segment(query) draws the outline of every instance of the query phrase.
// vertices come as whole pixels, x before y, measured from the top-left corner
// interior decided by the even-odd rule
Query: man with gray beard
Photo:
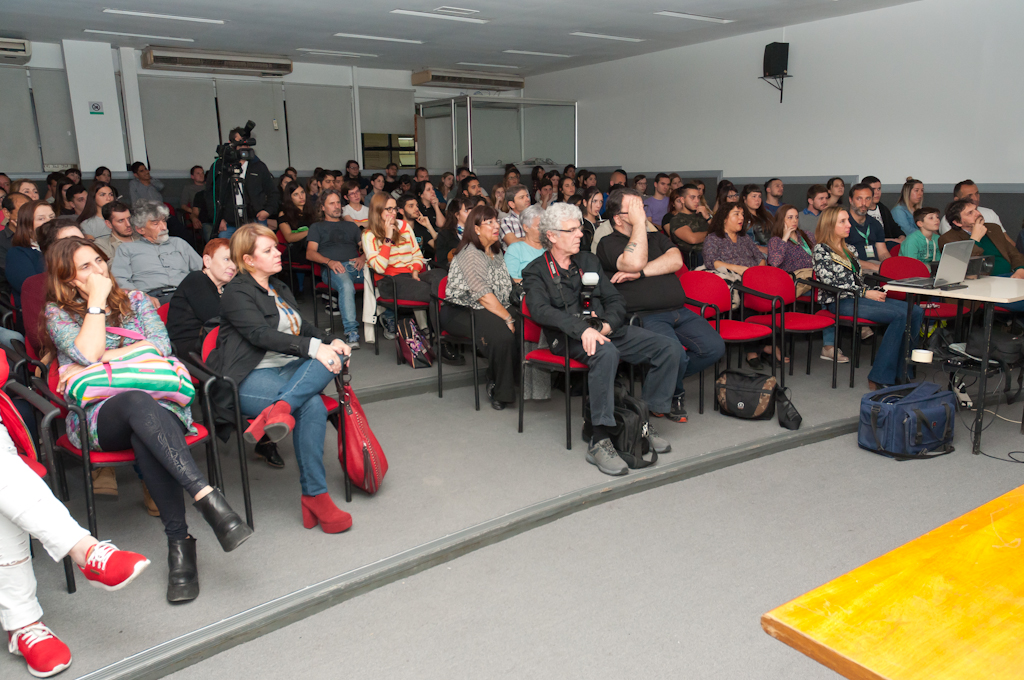
[[[188,273],[203,270],[203,260],[184,239],[169,236],[167,228],[168,209],[161,203],[143,199],[135,202],[132,211],[131,226],[142,239],[135,242],[123,244],[118,248],[110,265],[110,272],[124,290],[140,290],[146,292],[157,307],[169,301],[177,287]]]

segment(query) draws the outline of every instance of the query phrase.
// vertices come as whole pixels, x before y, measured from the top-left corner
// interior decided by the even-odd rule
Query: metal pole
[[[472,114],[472,97],[468,96],[466,97],[467,113],[467,141],[468,151],[467,149],[468,161],[467,166],[471,172],[474,172],[473,155],[473,137]]]
[[[573,164],[577,166],[579,162],[578,157],[578,101],[574,105],[574,155]]]
[[[457,146],[457,132],[456,109],[455,99],[453,97],[450,102],[451,106],[452,143],[452,157],[453,161],[452,172],[454,173],[458,167]]]

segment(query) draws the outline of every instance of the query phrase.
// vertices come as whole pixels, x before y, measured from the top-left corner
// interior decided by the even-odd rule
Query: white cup
[[[933,358],[933,351],[922,349],[913,349],[911,358],[913,362],[926,364],[932,362]]]

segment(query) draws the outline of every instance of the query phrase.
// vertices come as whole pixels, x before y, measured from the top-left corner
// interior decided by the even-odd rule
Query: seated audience
[[[478,179],[475,175],[469,174],[459,183],[459,196],[463,198],[474,196],[482,196],[483,194],[482,187]]]
[[[0,576],[0,621],[9,638],[9,651],[25,659],[30,673],[36,677],[50,677],[69,667],[72,661],[70,649],[41,621],[43,611],[36,595],[37,585],[32,562],[30,539],[37,538],[54,562],[70,557],[90,584],[108,591],[118,590],[129,584],[151,564],[142,554],[120,550],[107,541],[101,543],[71,517],[67,509],[19,453],[18,449],[32,446],[23,439],[24,426],[7,401],[3,407],[5,423],[0,427]],[[1,378],[8,379],[4,368]]]
[[[220,299],[224,286],[232,280],[237,272],[237,268],[230,256],[229,241],[218,237],[206,244],[203,254],[203,270],[190,272],[182,281],[169,303],[166,326],[169,337],[177,353],[186,357],[193,352],[201,355],[203,329],[212,320],[217,321],[220,314]]]
[[[446,203],[455,190],[455,175],[451,172],[445,172],[441,175],[440,184],[436,189],[442,200],[445,204],[445,209],[447,209]]]
[[[862,179],[862,183],[872,188],[873,194],[868,210],[868,214],[882,225],[887,241],[902,243],[906,237],[899,224],[895,221],[889,208],[881,202],[882,194],[882,183],[876,176],[867,176]]]
[[[881,224],[866,214],[872,198],[873,192],[870,187],[861,183],[852,186],[849,193],[850,205],[848,212],[850,223],[850,233],[844,242],[853,248],[861,262],[861,266],[867,271],[878,272],[879,264],[890,256],[885,242],[884,230]]]
[[[198,231],[202,231],[202,223],[199,217],[200,208],[195,198],[197,194],[205,190],[205,169],[200,165],[194,165],[190,171],[191,182],[183,187],[180,203],[180,208],[187,224],[193,229]]]
[[[81,212],[78,216],[78,223],[85,235],[94,239],[110,233],[102,214],[102,207],[116,200],[115,192],[109,184],[98,182],[94,182],[87,195],[87,199]]]
[[[311,205],[315,204],[318,198],[321,188],[320,181],[315,177],[310,177],[306,184],[305,189],[307,200]]]
[[[10,178],[6,173],[0,172],[0,189],[9,194],[11,190],[11,182]]]
[[[559,188],[557,202],[567,202],[572,196],[576,195],[576,191],[575,178],[566,176],[560,179],[558,186]]]
[[[646,175],[642,174],[636,174],[633,179],[633,188],[637,190],[642,196],[646,197],[648,186],[648,179]]]
[[[390,193],[391,196],[397,200],[400,196],[410,192],[412,188],[412,180],[409,175],[403,174],[398,178],[397,188]]]
[[[675,191],[681,188],[684,182],[678,173],[672,173],[668,174],[670,182],[669,187],[669,192]]]
[[[429,302],[433,285],[445,275],[443,270],[426,272],[426,261],[420,249],[411,225],[397,216],[397,204],[394,198],[379,196],[371,203],[369,225],[362,235],[362,247],[368,265],[373,273],[375,286],[379,296],[384,299],[397,299]],[[397,330],[397,323],[392,310],[388,309],[383,314],[384,336],[392,340]],[[406,206],[416,204],[415,196],[411,199]]]
[[[545,211],[539,206],[532,205],[526,208],[520,218],[525,235],[524,239],[507,247],[504,259],[505,265],[513,281],[518,283],[522,281],[522,271],[525,266],[544,253],[544,249],[540,241],[539,223]]]
[[[419,182],[430,182],[429,172],[427,168],[421,166],[416,168],[414,174],[414,183]]]
[[[545,177],[540,180],[537,191],[535,194],[534,203],[545,209],[554,202],[555,197],[553,184],[550,179]]]
[[[37,245],[37,230],[44,224],[56,218],[53,209],[45,200],[29,202],[19,212],[17,225],[12,241],[13,246],[6,255],[5,274],[13,292],[13,300],[16,307],[21,305],[21,288],[26,279],[44,271],[43,257]]]
[[[10,285],[6,277],[6,261],[7,255],[13,246],[13,239],[17,226],[20,210],[25,205],[32,202],[28,197],[21,193],[12,193],[3,199],[2,206],[7,219],[5,226],[0,232],[0,293],[7,297],[10,292]]]
[[[739,202],[740,198],[738,191],[731,181],[727,180],[723,180],[718,183],[715,203],[711,214],[717,213],[723,206],[730,204],[735,204]]]
[[[524,185],[515,185],[505,190],[505,198],[508,214],[501,222],[499,232],[501,239],[506,247],[526,237],[520,221],[520,214],[531,204],[529,190]]]
[[[447,203],[444,226],[438,229],[435,240],[434,257],[432,263],[433,268],[449,269],[451,253],[460,243],[465,222],[469,212],[465,207],[465,202],[461,199],[455,198]]]
[[[740,198],[740,203],[743,207],[748,224],[747,229],[748,233],[762,251],[766,252],[765,248],[771,236],[773,217],[764,207],[762,189],[759,185],[753,184],[744,185]]]
[[[94,172],[94,182],[97,181],[110,184],[112,179],[112,174],[110,169],[105,166],[98,166]]]
[[[901,256],[914,258],[926,264],[930,264],[939,261],[941,253],[939,247],[939,237],[938,233],[940,217],[940,212],[937,208],[923,207],[914,211],[914,219],[918,229],[903,241],[899,254]]]
[[[510,163],[506,165],[502,184],[506,190],[506,192],[513,186],[521,184],[521,176],[515,165]]]
[[[252,531],[232,509],[220,491],[210,486],[195,463],[184,436],[194,430],[190,408],[168,401],[158,401],[145,391],[130,390],[85,406],[86,429],[92,451],[134,450],[138,466],[160,514],[168,541],[169,569],[167,599],[171,602],[194,600],[199,593],[195,538],[190,536],[181,492],[186,490],[226,551],[234,550],[252,535]],[[62,383],[75,373],[95,363],[114,360],[134,350],[136,344],[154,348],[164,357],[172,355],[165,328],[147,297],[139,291],[124,292],[109,275],[103,254],[87,239],[69,238],[56,242],[47,253],[48,288],[46,309],[47,349],[57,354]],[[74,445],[80,448],[78,415],[71,411],[66,418],[66,434]],[[105,331],[109,327],[121,328],[143,338],[138,340]]]
[[[67,196],[67,190],[72,187],[74,183],[66,177],[62,177],[56,183],[52,205],[55,212],[58,216],[75,214],[73,208],[69,204],[70,202]]]
[[[648,219],[656,225],[661,225],[663,218],[670,208],[669,197],[671,180],[667,174],[660,173],[656,175],[653,184],[653,195],[643,199],[646,214]]]
[[[663,217],[661,224],[662,230],[665,230],[673,217],[681,211],[683,202],[683,195],[682,186],[677,189],[673,189],[669,195],[669,209]]]
[[[355,182],[360,189],[365,192],[369,187],[369,182],[361,175],[359,163],[355,160],[347,160],[345,167],[345,175],[342,177],[342,181]]]
[[[384,192],[389,193],[395,191],[398,187],[398,166],[394,163],[389,163],[385,169],[385,175]]]
[[[342,218],[343,212],[340,193],[332,189],[322,192],[318,209],[317,221],[310,227],[306,241],[305,259],[322,266],[322,278],[338,296],[338,303],[347,344],[353,349],[359,349],[359,322],[357,318],[354,284],[363,282],[363,268],[367,259],[360,253],[362,230],[353,222]],[[380,200],[389,202],[395,200],[382,193]]]
[[[940,251],[947,243],[968,240],[976,242],[971,255],[976,257],[988,256],[993,258],[994,263],[991,276],[1009,276],[1013,278],[1024,278],[1024,256],[1011,245],[1000,225],[986,222],[977,205],[968,199],[959,199],[954,201],[947,207],[945,217],[947,222],[954,227],[939,238]],[[1018,311],[1024,311],[1024,301],[1010,303],[1000,303],[1001,306]]]
[[[589,399],[593,434],[585,459],[607,475],[625,475],[628,469],[611,442],[611,430],[615,427],[614,408],[614,383],[620,360],[635,364],[649,364],[649,369],[643,383],[643,398],[653,412],[665,414],[671,411],[681,349],[679,343],[651,331],[626,324],[624,299],[605,275],[596,255],[580,251],[581,215],[578,209],[566,204],[556,204],[547,209],[540,225],[541,241],[548,252],[528,265],[523,271],[523,282],[531,318],[544,328],[552,352],[559,356],[566,353],[572,358],[588,365]],[[590,316],[584,319],[581,298],[583,273],[598,275],[598,284],[593,290],[589,301]],[[665,453],[670,447],[667,441],[652,435],[649,439],[654,450]],[[570,338],[567,347],[562,333]]]
[[[509,214],[507,211],[507,203],[505,197],[506,190],[503,184],[499,183],[493,186],[490,196],[487,199],[489,205],[497,212],[499,223]]]
[[[31,180],[25,179],[20,179],[14,181],[10,186],[8,193],[11,194],[16,193],[20,193],[26,196],[32,201],[40,200],[40,196],[37,187]]]
[[[775,215],[782,202],[784,191],[784,184],[782,180],[778,178],[773,178],[764,183],[765,198],[762,206],[773,216]]]
[[[437,228],[443,225],[445,217],[444,210],[444,204],[439,200],[434,187],[429,181],[419,181],[414,183],[412,193],[418,200],[418,208],[421,215],[427,219],[432,229],[436,232]]]
[[[953,194],[955,200],[963,199],[970,201],[975,205],[987,224],[992,223],[1003,226],[999,215],[993,210],[980,206],[980,194],[976,183],[969,179],[955,184]],[[940,235],[945,234],[951,227],[944,215],[940,223]]]
[[[370,187],[363,202],[366,205],[372,198],[372,197],[378,193],[384,193],[385,177],[383,173],[375,173],[371,175],[370,182]],[[450,176],[452,173],[445,173]]]
[[[117,249],[120,245],[141,240],[142,237],[137,234],[131,224],[131,214],[129,206],[117,201],[104,205],[102,213],[107,231],[106,235],[98,237],[93,241],[102,250],[109,260],[113,259]]]
[[[132,228],[142,237],[139,241],[118,245],[110,267],[110,272],[124,290],[139,290],[149,294],[155,308],[169,301],[177,287],[189,272],[202,270],[202,259],[188,243],[181,238],[168,236],[167,227],[168,209],[161,203],[141,199],[133,207],[131,219]]]
[[[437,231],[430,219],[421,212],[419,200],[415,195],[409,193],[401,196],[398,200],[399,217],[411,227],[420,250],[425,258],[430,259],[434,256],[434,245],[437,235]]]
[[[901,191],[901,196],[897,204],[892,211],[892,217],[899,225],[904,235],[908,237],[918,231],[913,216],[914,211],[923,206],[924,187],[922,182],[911,177],[908,177]]]
[[[679,191],[681,195],[681,206],[679,212],[673,216],[668,225],[667,232],[673,243],[685,254],[702,252],[703,244],[708,232],[709,224],[701,212],[699,188],[692,184],[685,184]]]
[[[609,195],[607,194],[619,187],[624,187],[628,186],[628,176],[624,169],[619,168],[613,171],[610,176],[608,190],[603,197],[606,202]],[[666,184],[666,189],[662,195],[666,197],[669,192]],[[596,177],[595,179],[595,186],[596,184]]]
[[[583,235],[580,246],[581,251],[596,252],[598,227],[603,223],[601,216],[604,205],[604,194],[596,187],[591,187],[583,191],[580,195],[581,201],[579,207],[582,214],[582,223]],[[610,226],[604,232],[610,233]]]
[[[297,183],[289,180],[282,191],[280,209],[277,215],[278,232],[286,243],[292,265],[301,265],[307,263],[306,254],[306,246],[309,227],[313,220],[311,208],[316,204],[311,204],[305,190]],[[302,273],[298,273],[298,286],[301,291]]]
[[[905,362],[903,347],[907,318],[907,302],[887,299],[885,291],[865,285],[860,264],[845,241],[851,232],[851,219],[846,209],[837,205],[828,208],[821,214],[815,236],[814,259],[814,270],[818,280],[825,284],[850,293],[859,298],[857,313],[859,317],[888,325],[877,348],[874,362],[868,376],[870,390],[895,384],[900,378]],[[837,303],[834,295],[824,290],[819,292],[822,304],[832,313],[844,316],[853,316],[854,300],[852,296],[842,296]],[[914,305],[911,316],[910,346],[915,346],[923,316],[922,307]]]
[[[824,185],[816,184],[809,187],[806,196],[807,206],[800,214],[800,228],[808,235],[813,236],[816,230],[818,219],[822,211],[826,208],[830,195],[827,188]]]
[[[347,345],[301,318],[297,304],[286,284],[274,277],[281,269],[281,259],[274,233],[260,224],[242,225],[231,240],[231,254],[239,274],[225,287],[221,302],[221,324],[216,348],[210,358],[212,367],[238,382],[239,406],[242,413],[253,420],[242,436],[252,444],[266,436],[273,442],[281,441],[294,427],[293,442],[300,479],[303,526],[310,530],[319,523],[325,533],[339,533],[351,527],[352,517],[336,507],[328,492],[324,462],[324,442],[326,438],[327,414],[320,394],[340,372],[351,351]],[[218,398],[218,407],[222,410],[231,405]]]
[[[826,187],[829,193],[827,207],[830,207],[834,205],[842,205],[843,196],[846,190],[845,183],[840,177],[833,177],[828,180]]]
[[[82,183],[82,176],[81,171],[77,168],[73,167],[65,170],[65,176],[72,180],[73,183]]]
[[[353,180],[346,180],[342,185],[340,192],[341,195],[347,202],[342,209],[342,218],[346,220],[354,223],[361,228],[365,228],[368,218],[369,211],[367,206],[362,204],[363,196],[359,183]]]
[[[51,204],[54,202],[56,194],[56,185],[59,180],[68,178],[63,172],[52,172],[47,175],[46,184],[47,189],[43,199],[44,200]],[[72,180],[68,180],[69,183]]]
[[[642,318],[644,328],[681,343],[676,382],[669,412],[651,414],[681,423],[686,422],[684,378],[701,372],[724,355],[725,346],[721,337],[705,319],[685,308],[686,298],[676,273],[683,265],[682,254],[667,236],[660,231],[648,232],[643,205],[643,197],[636,190],[623,189],[612,192],[608,202],[609,221],[615,230],[602,239],[597,252],[602,267],[624,299],[626,314],[638,313]]]
[[[700,207],[698,211],[706,220],[710,220],[712,213],[705,196],[706,186],[702,180],[698,179],[694,179],[691,183],[698,188],[700,197]]]
[[[564,167],[562,173],[562,177],[568,177],[575,181],[576,172],[577,168],[574,164],[569,164]]]
[[[150,171],[145,163],[137,161],[131,165],[131,171],[135,177],[129,181],[129,200],[133,205],[140,200],[148,200],[163,204],[165,201],[161,193],[165,184],[160,180],[152,177]]]
[[[513,283],[505,266],[498,236],[499,230],[496,211],[487,204],[473,208],[467,218],[461,242],[455,251],[447,277],[446,301],[452,303],[441,306],[441,321],[444,328],[460,336],[470,337],[472,329],[469,309],[477,310],[475,322],[477,347],[487,359],[488,394],[493,409],[502,410],[516,399],[516,378],[519,359],[513,318],[508,306]]]
[[[84,210],[88,197],[89,190],[83,184],[73,184],[67,188],[64,194],[66,199],[66,204],[60,215],[72,215],[76,217],[80,217]]]

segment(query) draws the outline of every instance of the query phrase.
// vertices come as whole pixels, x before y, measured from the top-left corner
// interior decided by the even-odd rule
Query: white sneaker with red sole
[[[36,677],[49,677],[59,673],[69,667],[72,661],[71,653],[68,647],[58,638],[42,622],[38,622],[9,633],[9,651],[14,654],[23,656],[27,663],[29,672]]]
[[[119,550],[112,544],[108,542],[99,542],[90,549],[85,566],[79,568],[91,585],[109,591],[116,591],[126,586],[140,574],[150,565],[150,561],[142,555],[133,552]]]

